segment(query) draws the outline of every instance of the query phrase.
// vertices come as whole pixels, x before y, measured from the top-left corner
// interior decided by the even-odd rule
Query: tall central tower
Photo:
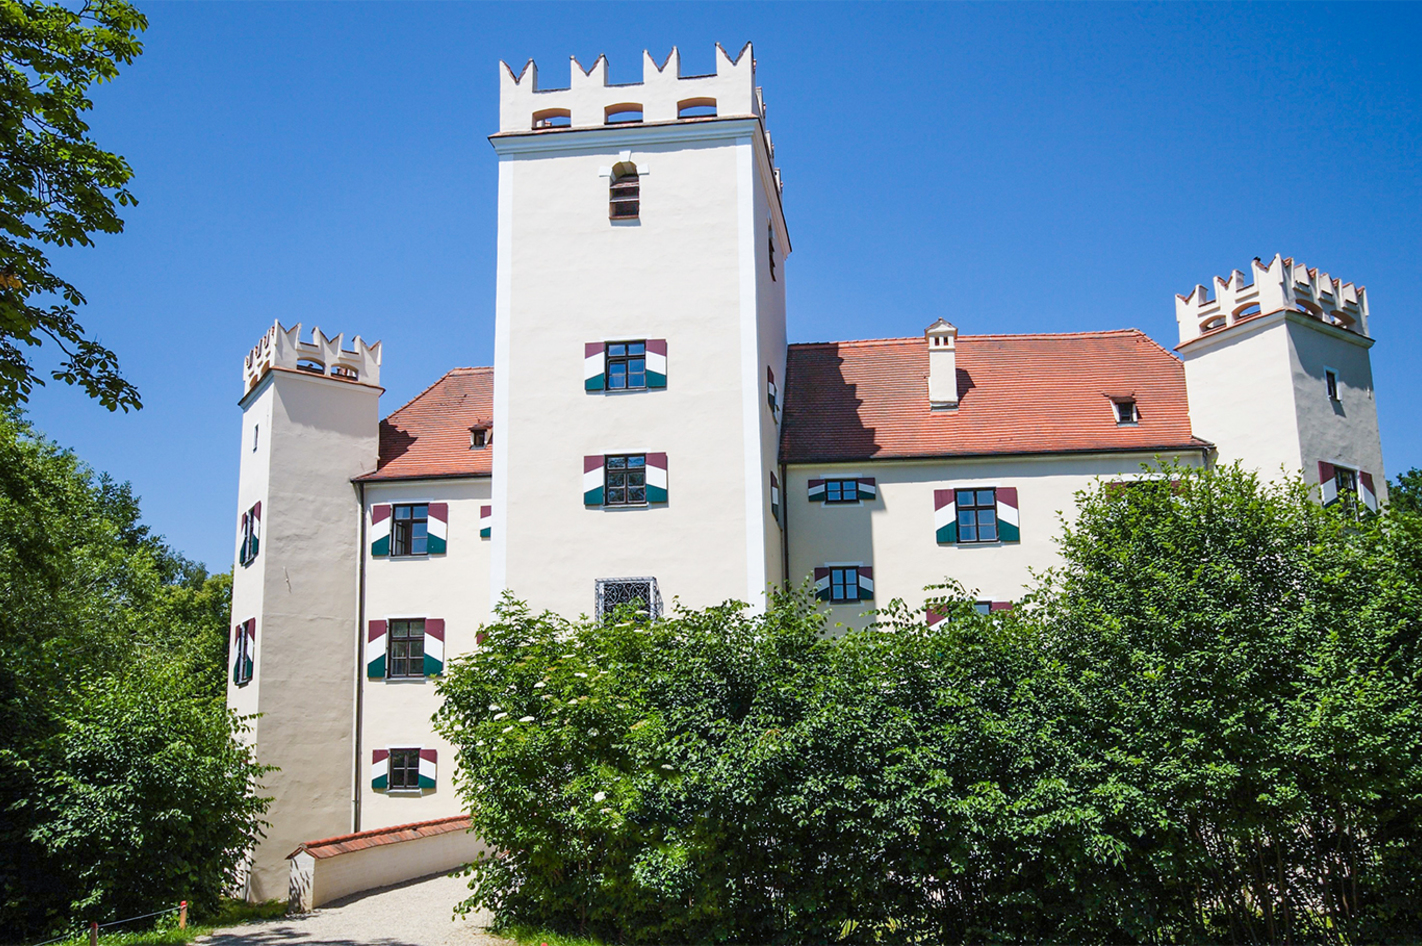
[[[502,65],[500,132],[490,137],[499,159],[498,248],[495,357],[492,588],[567,615],[590,614],[625,599],[679,599],[690,607],[736,598],[762,604],[766,585],[781,580],[782,536],[775,513],[779,394],[785,359],[784,261],[790,250],[774,157],[749,44],[733,59],[718,45],[715,75],[682,77],[676,49],[661,67],[645,55],[643,83],[610,86],[604,57],[586,71],[573,59],[568,89],[541,90],[532,61],[517,75]]]

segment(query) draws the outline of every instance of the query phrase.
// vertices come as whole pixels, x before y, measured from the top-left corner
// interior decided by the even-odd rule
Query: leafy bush
[[[1062,541],[1063,561],[1015,611],[977,616],[960,588],[944,587],[931,606],[949,618],[928,627],[921,611],[893,602],[872,628],[832,636],[806,596],[777,596],[760,616],[735,603],[649,622],[630,610],[608,622],[568,621],[505,598],[479,652],[452,662],[437,723],[458,748],[460,786],[478,831],[498,853],[474,865],[469,905],[492,909],[497,920],[622,942],[977,941],[1378,940],[1415,930],[1422,790],[1418,628],[1422,524],[1399,516],[1359,521],[1319,508],[1296,486],[1267,489],[1239,470],[1169,471],[1163,485],[1091,490]]]
[[[0,814],[0,927],[17,937],[38,938],[91,919],[105,922],[170,906],[179,899],[211,904],[260,820],[260,804],[244,799],[258,768],[233,739],[242,722],[229,717],[223,704],[231,578],[211,575],[170,550],[141,524],[137,502],[128,488],[94,473],[12,414],[0,414]]]

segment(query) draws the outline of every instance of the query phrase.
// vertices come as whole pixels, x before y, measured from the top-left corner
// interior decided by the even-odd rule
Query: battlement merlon
[[[302,323],[285,330],[277,320],[247,355],[244,364],[244,397],[273,368],[300,371],[337,380],[378,387],[381,361],[381,341],[369,345],[358,335],[354,337],[351,349],[346,348],[343,334],[328,339],[317,327],[313,327],[309,341],[301,341]]]
[[[1190,294],[1176,296],[1177,321],[1182,344],[1208,333],[1229,327],[1253,317],[1283,311],[1299,312],[1322,322],[1368,338],[1368,306],[1365,288],[1333,279],[1327,274],[1277,254],[1267,265],[1257,258],[1251,263],[1253,282],[1245,283],[1245,274],[1235,269],[1228,278],[1216,276],[1213,281],[1213,298],[1204,285],[1197,285]]]
[[[682,76],[679,52],[675,47],[661,66],[644,50],[642,83],[609,85],[607,59],[601,55],[586,71],[573,56],[569,88],[539,90],[537,67],[531,58],[517,75],[506,63],[500,62],[500,133],[559,127],[582,128],[605,127],[613,115],[641,111],[643,123],[677,121],[684,109],[696,108],[702,116],[712,106],[716,117],[764,117],[764,105],[755,83],[755,63],[750,42],[733,58],[717,43],[714,75]]]

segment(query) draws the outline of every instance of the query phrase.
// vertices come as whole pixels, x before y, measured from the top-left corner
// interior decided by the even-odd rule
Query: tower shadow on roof
[[[863,425],[858,412],[863,400],[858,395],[856,385],[848,382],[843,373],[843,360],[837,343],[797,350],[787,362],[784,443],[792,448],[782,453],[795,456],[834,458],[866,458],[874,456],[879,450],[875,429]]]

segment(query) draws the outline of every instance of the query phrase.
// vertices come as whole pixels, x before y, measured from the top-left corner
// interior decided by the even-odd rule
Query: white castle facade
[[[566,615],[595,614],[624,599],[700,607],[735,598],[763,608],[767,588],[810,581],[832,620],[854,625],[879,601],[923,602],[925,586],[951,577],[978,591],[983,609],[1008,607],[1029,581],[1029,569],[1054,562],[1058,510],[1071,513],[1074,492],[1098,479],[1131,480],[1158,457],[1197,465],[1239,461],[1268,475],[1301,474],[1329,500],[1375,508],[1385,489],[1370,362],[1367,293],[1281,256],[1176,298],[1179,342],[1172,353],[1136,330],[1030,335],[963,334],[941,318],[920,337],[787,345],[784,290],[791,247],[778,171],[749,46],[733,59],[718,47],[716,74],[683,78],[675,50],[663,66],[646,57],[642,84],[609,86],[603,58],[586,72],[574,61],[569,89],[540,90],[532,62],[518,75],[502,67],[500,130],[490,138],[499,162],[495,366],[454,369],[381,421],[381,345],[273,325],[245,360],[229,706],[259,716],[252,734],[260,761],[273,764],[271,825],[250,866],[249,897],[286,897],[289,854],[305,841],[457,816],[452,750],[432,729],[436,680],[450,657],[476,649],[478,630],[503,592]]]

